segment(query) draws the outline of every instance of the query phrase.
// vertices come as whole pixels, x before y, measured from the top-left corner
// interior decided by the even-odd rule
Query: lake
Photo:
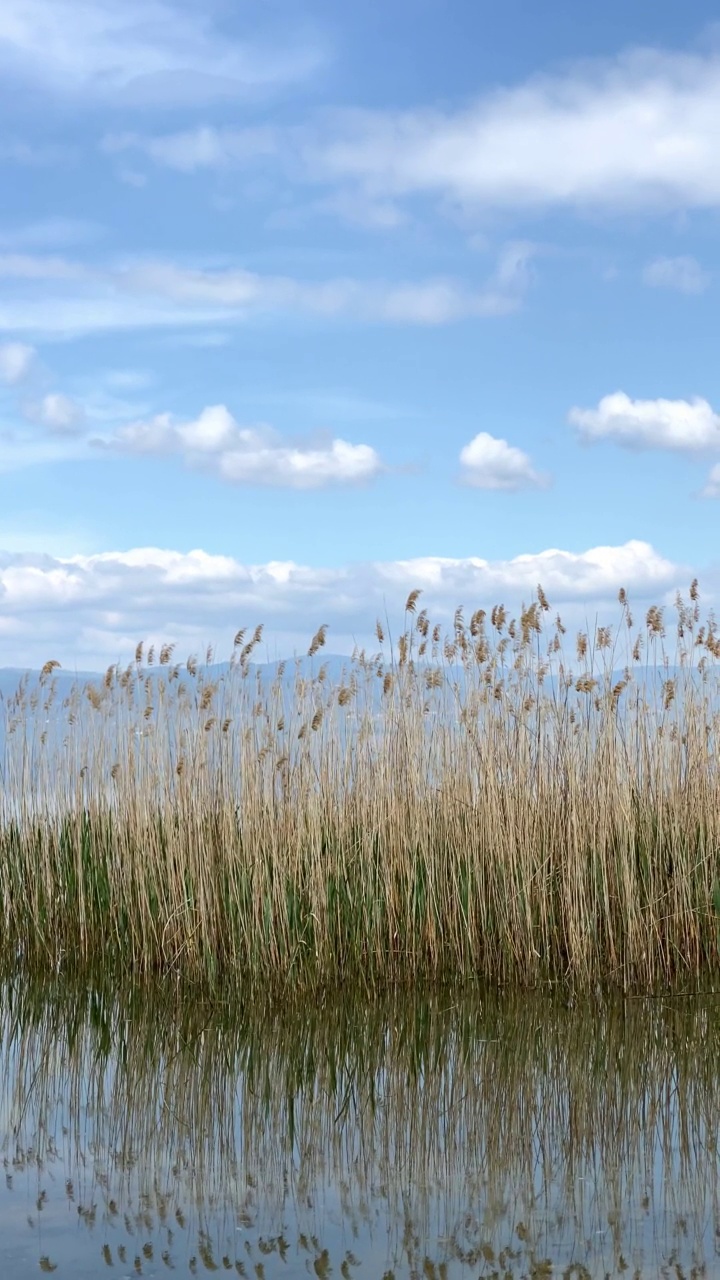
[[[392,991],[381,996],[355,991],[275,1003],[241,990],[213,1004],[173,982],[112,992],[57,980],[39,988],[15,979],[3,987],[0,1029],[0,1126],[5,1178],[0,1184],[0,1274],[19,1280],[45,1272],[71,1277],[231,1274],[251,1277],[418,1277],[682,1277],[720,1275],[720,1206],[717,1141],[720,1130],[720,999],[711,992],[636,998],[488,992],[478,988]]]

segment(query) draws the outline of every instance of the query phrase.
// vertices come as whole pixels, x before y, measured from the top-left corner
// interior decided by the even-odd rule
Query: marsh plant
[[[481,976],[503,982],[569,978],[578,983],[650,984],[717,968],[720,885],[718,634],[713,616],[702,617],[696,581],[685,599],[678,597],[672,626],[656,605],[637,621],[622,590],[615,622],[570,637],[542,591],[513,619],[502,605],[434,624],[413,591],[406,602],[403,632],[392,644],[378,621],[376,654],[358,651],[332,680],[322,660],[327,628],[319,628],[301,662],[279,665],[270,682],[253,662],[263,631],[239,632],[230,664],[178,662],[172,646],[137,650],[135,660],[61,696],[54,660],[7,701],[0,807],[0,944],[6,959],[38,970],[102,965],[118,971],[173,971],[211,983],[231,974],[262,983],[321,984],[358,976],[371,986],[421,976]]]

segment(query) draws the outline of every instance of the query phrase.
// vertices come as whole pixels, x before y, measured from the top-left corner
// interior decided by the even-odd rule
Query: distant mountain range
[[[327,670],[327,681],[339,684],[344,669],[348,673],[352,662],[350,656],[319,654],[312,658],[305,655],[298,659],[300,673],[306,677],[316,674],[324,666]],[[28,677],[28,691],[38,687],[40,671],[14,667],[0,668],[0,701],[6,701],[16,693],[23,678]],[[74,685],[97,684],[103,680],[105,672],[89,671],[73,671],[60,667],[55,670],[52,677],[57,683],[58,696],[63,699]],[[260,674],[263,684],[273,684],[282,660],[267,663],[250,663],[248,679]],[[218,664],[198,665],[198,675],[202,674],[204,681],[215,681],[224,676],[230,671],[230,663],[224,662]],[[152,678],[167,677],[169,667],[157,665],[140,667],[143,680],[148,674]],[[296,660],[291,658],[285,661],[284,683],[291,686],[296,673]],[[184,663],[180,663],[180,680],[189,679]]]
[[[311,658],[305,655],[296,660],[291,658],[284,661],[283,687],[288,690],[292,688],[297,669],[305,679],[316,675],[324,666],[328,685],[340,685],[344,675],[348,678],[353,664],[349,656],[329,654],[325,656],[319,654]],[[23,677],[28,676],[28,693],[38,688],[40,671],[0,667],[0,709],[16,692]],[[57,697],[61,702],[75,685],[97,684],[103,681],[104,672],[80,671],[59,668],[52,674],[57,686]],[[633,667],[634,684],[655,683],[687,675],[687,668],[654,666],[647,668],[640,663]],[[281,660],[265,663],[249,664],[247,679],[252,680],[259,676],[264,686],[270,686],[276,679]],[[198,666],[198,674],[205,682],[223,679],[231,669],[228,662]],[[140,668],[142,680],[148,675],[154,679],[167,675],[169,667],[154,665]],[[453,668],[445,665],[446,672],[462,683],[463,672],[460,666]],[[571,666],[576,678],[583,674],[583,664],[576,661]],[[180,666],[179,679],[187,683],[190,679],[183,662]],[[556,678],[548,676],[543,687],[547,690],[556,687]],[[621,668],[612,672],[613,683],[620,681],[625,673]],[[699,682],[699,673],[694,671],[694,680]],[[717,677],[720,681],[720,664],[717,669]],[[436,665],[428,662],[427,667]]]
[[[73,671],[60,668],[54,671],[52,678],[57,683],[54,707],[48,718],[43,706],[50,680],[36,701],[36,713],[25,712],[24,725],[35,741],[40,731],[50,734],[50,741],[56,749],[62,747],[67,733],[67,723],[62,714],[62,703],[74,686],[101,685],[105,673]],[[323,666],[326,670],[326,690],[339,687],[350,675],[352,664],[348,656],[319,654],[312,658],[304,656],[297,661],[287,659],[281,685],[286,711],[290,711],[296,670],[305,678],[316,676]],[[0,668],[0,787],[2,783],[6,747],[5,730],[11,700],[24,676],[28,677],[26,693],[30,700],[36,690],[39,694],[40,671],[25,672],[19,668]],[[661,685],[663,681],[688,674],[688,670],[675,667],[645,667],[638,664],[633,671],[635,690],[645,688],[651,700],[658,709],[662,708]],[[259,677],[263,689],[268,690],[277,677],[280,662],[249,664],[247,679],[251,689]],[[168,674],[168,666],[140,667],[140,678],[135,687],[137,715],[140,724],[146,700],[143,681],[148,674],[154,680]],[[230,663],[197,667],[198,685],[221,680],[229,674]],[[374,717],[382,719],[383,685],[381,680],[372,677],[370,704]],[[720,706],[720,665],[708,693],[710,704],[716,709]],[[670,718],[682,715],[683,683],[680,679]],[[547,676],[543,687],[545,696],[552,698],[557,688],[557,679]],[[461,667],[450,668],[446,664],[444,671],[462,687],[463,672]],[[182,663],[178,678],[190,688],[195,682]],[[81,698],[83,712],[79,725],[93,715],[89,700]],[[339,731],[343,739],[352,722],[341,717]],[[577,662],[572,665],[576,680],[583,674],[583,665]],[[613,684],[623,679],[623,670],[612,672]],[[692,683],[699,684],[700,676],[695,669]],[[571,692],[571,699],[582,698],[582,694]],[[105,725],[112,733],[112,724],[106,719]],[[240,671],[236,668],[234,673],[240,679]],[[80,740],[84,730],[80,727]]]

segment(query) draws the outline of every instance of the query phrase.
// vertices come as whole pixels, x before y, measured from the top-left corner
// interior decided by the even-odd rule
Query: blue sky
[[[273,654],[301,647],[320,621],[330,622],[329,647],[346,651],[416,585],[436,615],[504,600],[513,608],[542,580],[554,604],[579,617],[607,607],[623,584],[638,601],[668,600],[697,572],[709,603],[720,589],[716,543],[720,490],[720,375],[715,350],[720,261],[716,228],[720,195],[720,29],[708,4],[558,3],[390,0],[383,4],[160,0],[5,0],[0,19],[0,565],[0,666],[58,658],[85,667],[122,659],[140,636],[225,644],[240,624],[265,620]]]

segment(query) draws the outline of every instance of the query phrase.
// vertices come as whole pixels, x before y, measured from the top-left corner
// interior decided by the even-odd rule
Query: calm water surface
[[[0,1024],[0,1126],[5,1179],[0,1179],[0,1276],[20,1280],[46,1271],[69,1277],[231,1274],[252,1277],[408,1277],[431,1280],[455,1277],[720,1276],[720,1210],[717,1141],[720,1130],[720,1000],[711,995],[566,1003],[548,996],[489,996],[479,992],[301,1001],[281,1007],[237,999],[213,1006],[168,988],[113,995],[58,986],[39,990],[17,982],[3,988]]]

